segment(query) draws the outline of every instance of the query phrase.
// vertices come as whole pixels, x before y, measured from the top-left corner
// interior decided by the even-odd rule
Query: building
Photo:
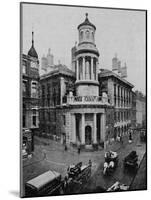
[[[27,137],[27,136],[29,132],[30,135],[32,130],[32,134],[33,133],[37,131],[39,127],[39,91],[39,62],[37,53],[34,47],[34,34],[32,31],[32,45],[27,55],[23,54],[22,57],[22,107],[22,123],[23,131],[24,143],[29,140],[31,141],[32,136]],[[29,128],[31,131],[28,131]]]
[[[132,92],[132,111],[131,122],[131,126],[134,128],[136,128],[136,93],[134,92]]]
[[[85,21],[77,27],[79,36],[79,40],[71,50],[71,58],[72,62],[71,71],[66,65],[54,65],[52,70],[48,73],[45,74],[40,77],[40,129],[42,134],[46,134],[48,137],[55,136],[60,139],[62,143],[70,144],[75,146],[79,145],[83,148],[97,148],[102,146],[111,139],[115,139],[120,135],[125,134],[131,125],[131,120],[130,120],[132,104],[132,91],[133,85],[123,78],[121,77],[126,77],[127,71],[126,64],[120,77],[121,63],[118,59],[114,65],[118,73],[107,70],[99,70],[99,55],[100,55],[95,43],[95,33],[96,29],[95,25],[90,22],[88,18],[88,14],[86,14]]]
[[[51,50],[49,47],[48,52],[46,58],[44,54],[41,60],[41,68],[45,74],[46,73],[47,73],[53,70],[54,70],[54,57],[52,53],[51,55]]]
[[[109,119],[113,114],[114,116],[112,121],[111,119],[112,125],[110,122],[110,126],[111,128],[107,131],[106,132],[106,140],[112,139],[116,139],[117,137],[118,136],[125,135],[131,126],[132,120],[131,122],[132,110],[132,89],[134,86],[125,79],[123,78],[113,71],[108,70],[104,69],[101,69],[99,75],[100,92],[105,92],[109,98],[109,102],[113,107],[112,111],[113,112],[109,113]],[[108,116],[107,112],[106,115]],[[109,128],[108,124],[107,127]]]
[[[135,92],[136,96],[136,121],[137,127],[146,127],[146,98],[141,92],[137,91]]]

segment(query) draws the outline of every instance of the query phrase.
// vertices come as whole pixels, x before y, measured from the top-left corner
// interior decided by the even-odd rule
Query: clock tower
[[[22,61],[22,80],[23,100],[23,128],[28,128],[34,132],[35,132],[38,130],[39,126],[39,64],[38,55],[35,49],[34,44],[34,33],[32,30],[32,44],[30,49],[29,50],[27,55],[23,54]]]

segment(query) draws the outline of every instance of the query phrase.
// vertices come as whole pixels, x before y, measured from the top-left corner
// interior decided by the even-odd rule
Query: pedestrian
[[[123,144],[123,138],[121,134],[120,139],[121,144]]]
[[[67,151],[67,145],[65,143],[65,151]]]
[[[129,134],[129,143],[133,142],[132,141],[132,131],[130,129]]]
[[[90,158],[89,163],[90,168],[92,166],[92,162]]]
[[[78,154],[80,154],[81,149],[80,148],[80,144],[78,147]]]

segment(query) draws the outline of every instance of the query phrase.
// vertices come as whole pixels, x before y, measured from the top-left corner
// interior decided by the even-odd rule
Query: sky
[[[89,21],[96,26],[95,41],[96,46],[98,49],[100,54],[99,61],[99,68],[105,68],[111,70],[112,68],[112,59],[116,53],[123,66],[126,61],[128,77],[125,79],[134,85],[134,90],[142,91],[145,95],[146,87],[146,28],[145,11],[123,10],[96,8],[80,7],[58,6],[47,5],[31,4],[23,4],[22,21],[22,43],[23,53],[27,54],[31,46],[31,42],[32,30],[34,30],[34,45],[39,57],[39,61],[41,62],[41,57],[47,54],[49,47],[54,57],[54,63],[58,65],[58,61],[71,68],[71,49],[77,40],[78,43],[78,33],[77,26],[85,20],[85,13],[88,13]]]

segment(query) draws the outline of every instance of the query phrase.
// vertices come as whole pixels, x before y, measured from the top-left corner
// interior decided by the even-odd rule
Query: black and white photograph
[[[147,190],[147,75],[147,9],[134,9],[88,6],[63,5],[21,2],[20,7],[20,173],[20,197],[33,197],[54,196],[99,193],[124,192],[142,190]]]

